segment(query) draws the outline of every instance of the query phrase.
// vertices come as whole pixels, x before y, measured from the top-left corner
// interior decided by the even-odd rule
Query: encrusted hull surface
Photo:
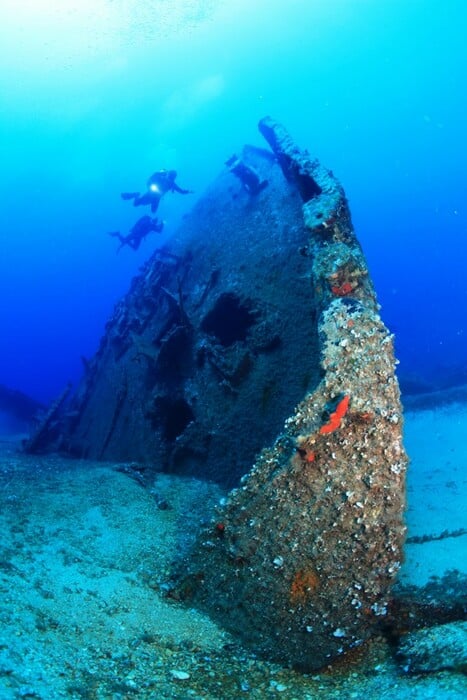
[[[295,182],[304,199],[303,218],[308,234],[307,253],[311,268],[310,277],[303,280],[318,311],[318,325],[321,381],[298,402],[274,444],[264,449],[239,487],[232,491],[181,566],[184,571],[174,592],[210,613],[262,655],[307,671],[321,668],[345,652],[362,644],[386,615],[389,592],[400,565],[404,535],[405,475],[407,461],[402,442],[402,417],[398,385],[394,372],[393,340],[381,320],[365,261],[353,231],[343,191],[331,174],[297,148],[282,127],[267,119],[259,125],[274,150],[288,182]],[[310,350],[303,346],[304,358]]]
[[[128,294],[117,306],[95,357],[89,362],[61,437],[61,446],[77,456],[144,462],[152,467],[214,480],[233,489],[177,569],[172,594],[205,610],[263,656],[307,670],[318,669],[366,640],[387,611],[387,600],[403,554],[406,457],[402,442],[402,415],[393,351],[393,340],[381,320],[366,262],[354,232],[344,191],[332,174],[298,147],[281,126],[266,117],[259,126],[272,150],[245,147],[241,159],[269,184],[251,195],[228,169],[221,174],[184,222],[166,249],[157,251],[134,280]]]

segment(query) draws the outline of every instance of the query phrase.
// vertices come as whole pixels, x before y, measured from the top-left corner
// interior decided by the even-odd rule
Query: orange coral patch
[[[347,412],[349,405],[350,396],[345,395],[336,407],[335,411],[330,415],[329,422],[322,426],[319,431],[321,434],[325,434],[330,433],[334,431],[340,427],[341,421]]]
[[[337,286],[332,286],[331,288],[331,292],[336,296],[340,297],[345,296],[351,293],[353,290],[351,283],[347,282],[346,282],[341,285]]]
[[[298,570],[296,573],[292,581],[290,589],[290,602],[294,605],[299,604],[303,604],[312,596],[319,586],[319,579],[317,574],[312,570]]]

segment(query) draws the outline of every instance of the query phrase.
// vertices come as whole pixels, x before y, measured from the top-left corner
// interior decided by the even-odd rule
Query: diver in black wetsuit
[[[239,158],[235,154],[225,162],[225,165],[229,167],[229,170],[240,179],[246,191],[251,195],[256,195],[268,185],[268,181],[266,180],[261,181],[256,171],[251,167],[247,165]]]
[[[163,195],[170,191],[182,194],[189,194],[193,191],[179,187],[176,182],[177,172],[174,170],[161,170],[152,174],[147,182],[147,191],[141,195],[139,192],[126,192],[121,194],[122,199],[127,200],[133,199],[134,206],[150,205],[152,213],[156,212]]]
[[[108,232],[113,237],[117,237],[120,241],[120,245],[117,250],[117,254],[121,248],[127,245],[134,250],[138,249],[143,239],[151,232],[160,233],[163,229],[164,223],[156,218],[153,219],[147,215],[140,218],[130,230],[129,234],[127,236],[123,236],[118,232]]]

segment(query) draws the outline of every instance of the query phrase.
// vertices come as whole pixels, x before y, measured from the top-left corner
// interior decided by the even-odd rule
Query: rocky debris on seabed
[[[42,700],[176,700],[223,700],[284,698],[288,700],[374,700],[463,700],[467,695],[467,676],[447,671],[417,676],[404,673],[394,658],[392,643],[380,634],[341,661],[314,674],[304,674],[257,658],[200,612],[180,606],[165,596],[162,585],[175,551],[192,543],[192,534],[214,502],[223,496],[221,489],[201,481],[160,474],[154,485],[159,495],[172,503],[172,510],[159,510],[149,489],[143,488],[128,474],[117,471],[118,464],[67,460],[54,457],[30,457],[16,452],[12,442],[0,444],[0,527],[2,534],[0,549],[0,700],[31,698]]]
[[[418,630],[402,637],[399,648],[399,656],[406,670],[412,672],[430,672],[448,669],[467,673],[467,622],[459,621],[447,624]]]
[[[463,437],[467,432],[467,414],[463,403],[449,403],[441,399],[438,406],[427,409],[405,412],[404,442],[411,461],[407,476],[407,494],[408,505],[405,517],[408,529],[408,535],[404,544],[404,560],[392,593],[408,612],[412,607],[415,619],[422,620],[422,626],[449,622],[462,618],[467,608],[467,538],[466,500],[467,486],[465,441]]]

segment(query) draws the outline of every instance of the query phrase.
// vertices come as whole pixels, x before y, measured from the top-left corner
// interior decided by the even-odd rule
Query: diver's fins
[[[139,196],[139,192],[123,192],[125,193],[121,193],[121,198],[124,200],[130,200],[135,198]]]

